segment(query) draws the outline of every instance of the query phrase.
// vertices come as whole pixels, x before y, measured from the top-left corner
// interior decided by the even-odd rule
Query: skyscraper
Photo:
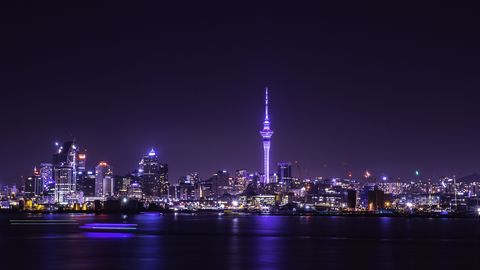
[[[36,196],[39,196],[43,194],[43,183],[41,175],[39,169],[38,171],[36,167],[34,169],[34,175],[35,179],[34,184],[34,192]]]
[[[53,170],[53,168],[52,164],[48,163],[41,163],[40,166],[40,175],[42,180],[42,184],[44,191],[50,191],[50,189],[53,185],[53,189],[51,189],[54,190]],[[51,193],[53,194],[48,194],[53,196],[55,194]]]
[[[243,169],[238,169],[240,170],[236,170],[235,174],[234,183],[234,194],[238,194],[243,192],[246,188],[249,183],[248,173],[247,170]]]
[[[196,195],[195,189],[196,185],[200,182],[200,179],[198,173],[194,172],[184,176],[180,177],[179,181],[178,182],[176,196],[177,194],[177,199],[184,200],[194,200]]]
[[[105,162],[100,162],[97,166],[95,172],[95,196],[100,197],[114,196],[113,195],[113,174],[111,168],[109,164]]]
[[[26,198],[30,198],[34,196],[34,176],[29,176],[24,179],[24,194]]]
[[[169,183],[168,180],[168,165],[160,162],[159,158],[153,148],[149,153],[142,158],[139,164],[139,170],[140,182],[143,188],[144,193],[148,197],[166,197],[168,194]]]
[[[55,201],[55,193],[56,195],[55,188],[54,174],[53,165],[50,163],[41,163],[40,168],[40,174],[42,181],[43,190],[43,194],[45,201],[52,203],[56,202]]]
[[[288,187],[290,187],[290,185],[292,181],[292,164],[289,162],[279,162],[278,165],[278,169],[277,174],[279,183],[280,183]]]
[[[78,173],[84,173],[86,170],[86,151],[82,151],[84,152],[79,152],[77,157],[78,169],[77,167]]]
[[[76,184],[77,162],[77,147],[72,140],[71,142],[66,142],[59,148],[57,153],[53,155],[53,165],[54,167],[53,172],[55,184],[55,201],[61,203],[68,203],[66,196],[69,196],[76,191]]]
[[[83,196],[87,197],[91,197],[95,196],[95,191],[96,175],[91,171],[87,171],[87,172],[79,174],[77,180],[77,191],[82,192],[83,192]]]
[[[215,199],[221,198],[224,194],[228,193],[232,193],[231,192],[233,184],[233,180],[234,180],[226,170],[220,170],[213,174],[206,182],[210,184],[211,186],[211,190],[212,194]]]
[[[263,139],[264,159],[263,157],[264,167],[264,172],[263,183],[267,185],[270,181],[269,172],[270,155],[269,157],[270,148],[270,144],[271,138],[273,134],[273,130],[270,129],[270,124],[268,112],[268,88],[265,88],[265,118],[263,124],[263,128],[260,132],[261,135]]]

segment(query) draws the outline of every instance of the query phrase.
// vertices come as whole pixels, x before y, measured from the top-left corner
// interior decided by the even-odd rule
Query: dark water
[[[0,270],[14,266],[18,269],[355,269],[461,269],[478,265],[480,254],[480,219],[444,219],[353,217],[292,217],[270,216],[203,216],[146,214],[125,216],[119,215],[72,215],[68,214],[36,215],[10,215],[0,214]],[[84,231],[79,227],[88,223],[121,223],[138,224],[135,230],[112,229],[108,231]],[[50,223],[44,222],[25,224],[25,219],[49,219]]]

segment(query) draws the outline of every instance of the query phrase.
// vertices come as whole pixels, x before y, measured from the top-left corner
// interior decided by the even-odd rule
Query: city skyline
[[[235,171],[244,170],[248,172],[261,175],[261,180],[262,184],[266,185],[277,182],[277,176],[282,184],[284,165],[289,164],[289,172],[287,178],[295,176],[300,180],[307,179],[316,179],[324,177],[329,178],[360,179],[376,179],[376,181],[417,181],[419,180],[438,181],[440,177],[423,176],[420,179],[420,170],[414,169],[414,177],[402,180],[400,177],[377,172],[374,175],[371,170],[367,168],[363,171],[356,173],[354,177],[352,170],[347,169],[343,175],[316,175],[314,176],[304,175],[304,168],[298,165],[298,161],[294,161],[297,165],[296,175],[292,173],[292,162],[278,161],[275,163],[282,172],[278,175],[274,172],[270,174],[270,158],[271,138],[274,132],[270,127],[269,110],[269,98],[268,87],[265,87],[265,95],[263,129],[259,131],[262,137],[263,151],[263,171],[252,171],[251,168],[238,167],[231,171]],[[71,166],[67,169],[72,171],[74,176],[73,185],[71,178],[65,190],[68,192],[75,189],[77,174],[86,173],[89,168],[88,174],[95,172],[97,179],[95,185],[95,196],[102,196],[105,194],[113,195],[113,175],[110,165],[104,161],[100,161],[91,167],[87,167],[87,149],[81,150],[73,137],[73,141],[68,141],[62,144],[56,141],[54,145],[59,148],[53,153],[53,164],[58,164],[61,166]],[[116,175],[126,175],[138,173],[148,175],[144,170],[144,161],[153,159],[155,164],[162,162],[153,147],[146,152],[139,164],[140,167],[134,168],[127,172],[123,172]],[[174,179],[168,179],[168,165],[164,160],[161,166],[165,166],[167,175],[161,177],[165,177],[166,182],[171,184],[179,181],[193,173],[200,177],[197,171],[193,170]],[[22,183],[27,177],[31,182],[33,177],[42,175],[37,169],[37,164],[33,168],[34,175],[21,176]],[[99,171],[108,171],[111,179],[105,185],[104,172],[99,175]],[[151,187],[146,190],[153,190],[152,188],[159,179],[155,178],[150,180]],[[212,175],[215,177],[216,173],[201,175],[207,178]],[[458,177],[454,175],[442,175],[441,177]],[[51,172],[57,176],[57,168]],[[54,196],[65,196],[58,192]],[[57,182],[56,189],[61,190]],[[224,168],[219,171],[228,172]],[[168,186],[161,190],[168,190]],[[39,164],[48,164],[41,161]],[[61,172],[58,177],[61,179]],[[56,201],[62,201],[57,198]]]
[[[0,107],[2,132],[0,136],[0,183],[20,182],[19,176],[30,174],[33,164],[39,164],[52,149],[54,141],[66,141],[74,137],[88,149],[91,160],[107,160],[122,173],[127,173],[146,149],[156,148],[162,160],[171,164],[172,180],[195,170],[206,176],[219,169],[249,168],[262,172],[262,150],[258,138],[259,122],[263,120],[261,87],[268,86],[272,89],[270,116],[275,124],[275,147],[270,152],[272,163],[298,160],[309,176],[342,176],[349,170],[359,177],[366,168],[377,174],[408,178],[418,169],[423,176],[464,175],[479,172],[480,130],[476,124],[478,54],[475,49],[480,39],[474,33],[479,19],[468,9],[459,7],[419,5],[415,9],[389,6],[347,8],[330,2],[322,8],[290,7],[286,3],[262,4],[251,9],[241,5],[220,13],[221,6],[201,6],[187,10],[173,4],[155,8],[138,7],[134,12],[124,5],[117,8],[127,11],[121,14],[101,7],[72,8],[67,6],[6,7],[2,12],[5,40],[0,46],[5,54],[2,62]]]
[[[443,177],[467,176],[477,174],[476,170],[469,173],[456,175],[455,173],[439,175],[423,175],[419,177],[420,172],[418,167],[403,176],[386,173],[387,170],[383,169],[371,172],[373,167],[360,169],[354,173],[352,169],[344,164],[344,171],[340,173],[327,175],[323,174],[309,174],[308,169],[298,164],[293,175],[300,178],[309,178],[314,179],[317,177],[362,179],[369,177],[373,177],[379,180],[406,181],[429,180],[437,180]],[[269,183],[270,178],[276,173],[269,170],[270,164],[270,142],[273,132],[270,128],[269,110],[268,106],[269,100],[268,91],[268,87],[265,87],[265,95],[263,129],[259,132],[263,138],[263,153],[262,164],[258,170],[253,169],[249,167],[235,166],[236,165],[213,168],[208,173],[199,174],[203,177],[207,178],[214,174],[218,170],[225,170],[232,171],[246,169],[253,173],[263,173],[262,182]],[[170,178],[168,182],[174,183],[193,172],[197,174],[200,170],[188,170],[181,173],[177,172],[173,174],[176,178]],[[31,175],[30,172],[20,176],[16,181],[2,183],[0,178],[0,184],[21,184],[27,176]],[[83,169],[89,169],[95,172],[97,164],[105,163],[105,161],[100,160],[86,166],[83,162]],[[138,169],[134,165],[129,169],[121,167],[119,175],[126,175],[133,172]],[[147,156],[159,156],[153,147],[143,153]],[[285,161],[290,162],[298,163],[298,161],[293,159],[274,160],[275,167]],[[87,149],[84,149],[79,159],[85,159]],[[35,163],[34,170],[35,172],[38,165],[48,161],[45,160]],[[56,140],[54,144],[56,148],[60,145]],[[168,163],[167,159],[162,161]],[[74,135],[71,139],[75,140]],[[60,147],[60,152],[63,147]]]
[[[451,1],[267,1],[3,1],[0,13],[0,263],[8,269],[253,269],[468,269],[479,264],[475,258],[480,237],[480,132],[478,105],[480,98],[480,16],[476,5]]]

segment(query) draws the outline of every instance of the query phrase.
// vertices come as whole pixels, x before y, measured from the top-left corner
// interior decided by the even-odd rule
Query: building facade
[[[100,162],[97,166],[95,170],[95,196],[98,197],[104,197],[113,196],[113,173],[111,168],[109,164],[105,162]]]
[[[74,194],[76,190],[77,162],[77,147],[73,141],[69,141],[64,143],[63,145],[59,147],[58,152],[53,155],[53,173],[55,185],[55,201],[61,204],[65,204],[68,203],[68,198]]]
[[[168,165],[160,162],[159,158],[155,151],[152,149],[149,153],[142,158],[139,164],[139,180],[144,192],[145,196],[149,197],[164,198],[168,197],[169,182],[168,181]]]

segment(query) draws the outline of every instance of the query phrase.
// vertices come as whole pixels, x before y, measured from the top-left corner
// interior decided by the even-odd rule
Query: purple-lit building
[[[263,124],[263,128],[260,132],[261,135],[263,139],[263,143],[264,155],[263,159],[264,165],[264,170],[263,183],[265,184],[269,184],[270,180],[269,168],[270,160],[270,144],[271,138],[273,134],[273,130],[270,129],[270,124],[268,112],[268,88],[266,88],[265,91],[265,118]]]
[[[143,157],[139,164],[139,172],[140,182],[143,188],[143,192],[147,197],[152,198],[167,197],[168,195],[169,184],[168,179],[168,165],[160,162],[159,158],[155,151],[152,149],[148,154]]]

